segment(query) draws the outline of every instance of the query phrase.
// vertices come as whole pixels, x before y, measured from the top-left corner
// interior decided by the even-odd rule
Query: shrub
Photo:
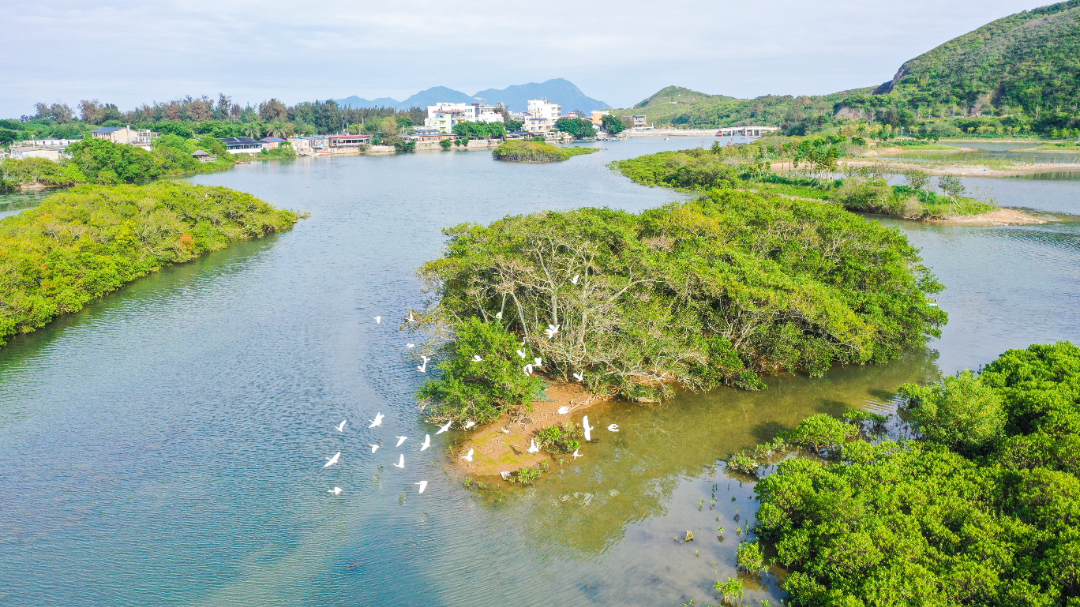
[[[915,426],[925,439],[941,443],[956,451],[970,455],[983,451],[997,443],[1003,437],[1006,418],[1001,400],[991,387],[985,385],[968,369],[952,377],[946,377],[941,382],[924,386],[906,384],[900,388],[900,394],[905,398]]]
[[[470,419],[483,423],[494,420],[501,412],[514,407],[529,406],[542,387],[541,379],[523,374],[521,360],[514,351],[519,347],[516,337],[497,322],[488,322],[473,316],[457,326],[455,339],[444,346],[442,354],[443,360],[438,364],[439,376],[428,380],[418,389],[417,396],[424,402],[431,419],[446,420],[461,420]],[[479,355],[483,361],[473,362],[473,355]]]
[[[859,429],[856,425],[844,422],[824,414],[819,414],[810,417],[799,423],[788,435],[787,440],[792,445],[805,447],[817,452],[823,448],[842,444],[858,435]]]
[[[561,424],[546,427],[535,433],[540,448],[556,454],[570,453],[580,448],[579,440],[582,436],[582,430],[572,421]]]
[[[740,542],[737,549],[737,567],[742,570],[748,573],[754,573],[765,570],[763,554],[759,543],[756,541],[752,542]]]

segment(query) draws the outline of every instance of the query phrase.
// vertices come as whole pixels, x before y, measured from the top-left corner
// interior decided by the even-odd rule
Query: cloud
[[[747,97],[763,94],[817,94],[880,83],[890,78],[902,62],[989,21],[1032,6],[1012,0],[882,3],[847,0],[812,3],[789,0],[749,2],[685,0],[671,2],[551,0],[540,5],[476,0],[467,3],[421,0],[376,3],[334,0],[302,4],[273,0],[228,0],[204,3],[144,0],[106,0],[93,4],[51,0],[33,2],[2,0],[0,10],[6,15],[5,45],[13,58],[0,73],[0,116],[30,113],[34,103],[96,98],[130,108],[144,102],[223,92],[244,103],[277,97],[289,103],[351,95],[405,97],[421,89],[441,85],[467,92],[559,77],[573,81],[590,96],[627,107],[666,85],[677,84],[710,93]]]

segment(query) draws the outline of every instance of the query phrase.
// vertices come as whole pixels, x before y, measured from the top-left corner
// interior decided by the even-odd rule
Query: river
[[[655,406],[616,404],[589,411],[594,427],[618,422],[621,432],[600,431],[581,459],[559,465],[533,488],[471,487],[448,470],[458,432],[434,436],[435,426],[421,422],[412,393],[422,380],[403,345],[412,338],[397,330],[406,309],[423,303],[414,268],[441,253],[443,227],[465,222],[486,223],[506,215],[593,205],[640,211],[682,196],[636,185],[605,168],[612,160],[712,141],[643,139],[600,144],[601,152],[550,165],[496,164],[487,153],[455,152],[256,163],[190,180],[248,191],[276,205],[311,213],[290,232],[236,246],[146,278],[0,350],[0,605],[413,605],[492,606],[712,604],[712,582],[734,576],[735,549],[756,509],[751,486],[727,475],[716,461],[819,412],[839,413],[846,405],[890,412],[897,385],[988,363],[1005,349],[1061,339],[1080,341],[1080,224],[1071,220],[1030,227],[949,227],[882,219],[904,230],[948,289],[937,298],[951,317],[941,339],[890,364],[835,369],[823,378],[773,377],[766,391],[750,393],[724,389]],[[1080,216],[1080,181],[982,180],[1004,204]],[[747,599],[779,601],[776,571],[748,583]],[[377,411],[387,415],[382,428],[366,428]],[[433,449],[419,453],[424,433],[432,433]],[[341,452],[341,466],[322,468],[333,453]],[[400,450],[392,447],[397,434],[410,437]],[[373,455],[367,445],[378,440],[384,447]],[[344,418],[350,422],[340,434],[332,428]],[[690,529],[694,542],[674,541]],[[392,465],[404,453],[404,470]]]

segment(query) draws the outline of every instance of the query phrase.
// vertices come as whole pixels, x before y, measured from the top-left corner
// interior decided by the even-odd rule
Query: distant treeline
[[[146,128],[190,138],[200,134],[218,137],[248,136],[258,138],[272,135],[281,137],[333,133],[348,129],[353,132],[377,132],[386,118],[395,118],[398,128],[423,124],[427,111],[416,107],[401,111],[390,108],[342,108],[334,100],[305,102],[289,106],[274,98],[254,106],[234,104],[229,96],[222,94],[215,100],[205,96],[198,98],[188,96],[178,100],[143,105],[124,113],[114,104],[91,100],[81,100],[74,109],[67,104],[35,104],[35,114],[16,119],[0,120],[0,147],[24,139],[54,137],[61,138],[86,138],[90,131],[100,126],[117,126],[130,125],[134,128]]]

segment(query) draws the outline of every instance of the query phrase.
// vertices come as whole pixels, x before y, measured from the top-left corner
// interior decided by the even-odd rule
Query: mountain
[[[335,100],[340,106],[354,108],[377,107],[390,107],[400,110],[404,110],[414,107],[425,108],[440,102],[473,103],[481,100],[489,104],[504,103],[510,111],[524,112],[527,108],[527,100],[532,99],[545,98],[561,104],[564,111],[574,110],[589,111],[609,108],[608,104],[588,97],[574,84],[562,78],[557,78],[545,82],[510,86],[505,89],[487,89],[470,96],[464,93],[445,87],[434,87],[419,92],[402,101],[386,98],[367,100],[356,96]]]
[[[1048,109],[1067,108],[1074,113],[1080,91],[1080,0],[1061,3],[1018,13],[995,21],[945,43],[903,64],[893,78],[875,91],[876,95],[892,94],[908,101],[918,97],[924,103],[960,103],[972,114],[989,107],[1020,107],[1030,114],[1037,108]]]
[[[530,83],[522,85],[513,85],[503,89],[487,89],[476,93],[474,97],[483,99],[489,104],[504,103],[509,110],[517,112],[523,112],[527,110],[527,101],[533,99],[546,98],[561,105],[564,112],[574,110],[586,112],[606,109],[611,106],[603,102],[586,96],[576,85],[562,78],[558,78],[539,83]]]

